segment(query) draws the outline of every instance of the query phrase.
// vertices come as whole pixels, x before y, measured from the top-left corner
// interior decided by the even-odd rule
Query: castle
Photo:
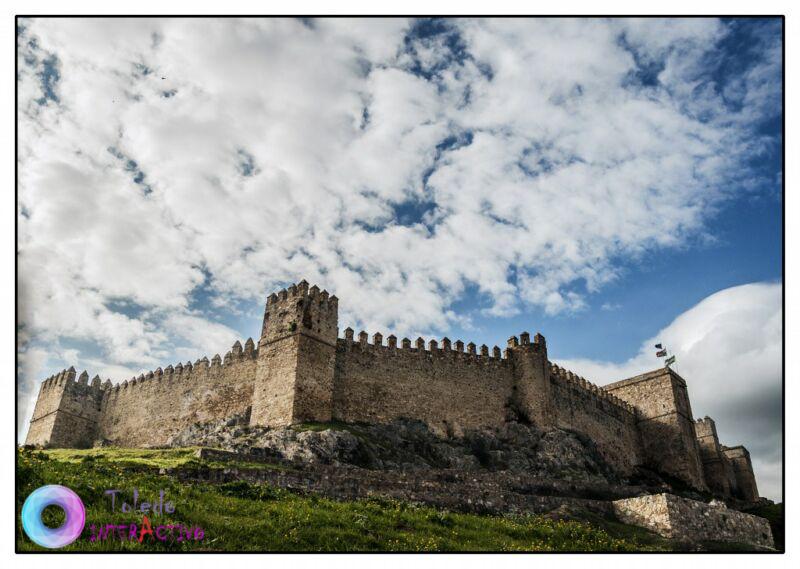
[[[759,499],[749,453],[744,447],[722,447],[712,418],[694,420],[685,381],[673,370],[664,368],[600,387],[548,361],[545,337],[525,332],[509,339],[506,350],[443,340],[414,341],[374,333],[371,343],[367,333],[345,329],[343,338],[338,338],[338,298],[303,281],[268,297],[258,346],[249,338],[243,347],[238,340],[226,355],[160,368],[116,385],[84,372],[77,378],[73,367],[45,380],[41,386],[25,444],[46,447],[88,447],[100,441],[126,447],[166,447],[179,432],[193,424],[249,414],[251,425],[282,426],[306,422],[387,423],[401,418],[422,420],[442,435],[457,436],[470,429],[499,426],[512,420],[573,430],[591,439],[605,459],[622,474],[629,474],[638,466],[647,466],[699,490],[748,501]]]

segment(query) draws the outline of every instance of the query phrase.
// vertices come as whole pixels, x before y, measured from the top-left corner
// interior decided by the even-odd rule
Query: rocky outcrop
[[[577,434],[558,429],[541,430],[529,425],[510,423],[501,427],[466,432],[462,437],[445,437],[434,434],[422,421],[397,421],[388,425],[305,425],[272,429],[247,426],[245,416],[223,422],[192,425],[171,440],[171,446],[206,446],[250,455],[254,454],[305,464],[349,465],[371,470],[413,471],[439,469],[452,469],[466,472],[485,471],[491,472],[508,471],[546,479],[618,484],[624,481],[603,459],[590,440]]]
[[[295,492],[319,494],[333,499],[346,501],[371,498],[392,499],[410,503],[427,505],[451,511],[500,515],[514,514],[549,513],[566,505],[575,511],[586,511],[605,516],[613,516],[613,510],[609,496],[620,497],[636,493],[636,489],[622,486],[610,487],[606,485],[538,480],[523,474],[478,471],[469,473],[457,470],[427,470],[405,471],[367,470],[351,466],[311,465],[288,469],[276,463],[274,468],[223,468],[186,467],[174,469],[161,469],[163,474],[174,476],[185,482],[228,483],[242,481],[254,484],[266,484]]]
[[[457,511],[494,514],[537,513],[582,519],[581,512],[639,525],[668,538],[699,547],[706,541],[733,541],[759,547],[773,546],[768,521],[730,509],[720,502],[703,503],[710,498],[651,471],[639,470],[636,476],[625,476],[606,462],[591,440],[577,433],[557,428],[543,429],[520,423],[509,423],[501,427],[464,432],[460,437],[439,435],[419,421],[399,420],[387,425],[342,424],[306,424],[278,428],[252,427],[246,414],[220,422],[191,425],[171,440],[174,447],[199,446],[197,464],[163,472],[187,481],[218,483],[244,482],[270,485],[301,493],[316,493],[340,500],[375,498],[394,499]],[[228,463],[230,467],[209,467],[209,463]],[[254,462],[263,466],[249,467]]]

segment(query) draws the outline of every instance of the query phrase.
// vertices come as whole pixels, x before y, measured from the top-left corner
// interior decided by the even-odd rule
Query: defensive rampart
[[[642,464],[643,458],[641,450],[642,446],[637,424],[636,408],[615,395],[556,365],[552,365],[550,375],[557,426],[583,433],[591,438],[604,455],[623,472],[630,473],[634,467]]]
[[[642,442],[642,454],[646,465],[685,481],[697,489],[706,490],[707,486],[705,482],[692,413],[685,381],[671,369],[664,368],[605,386],[605,390],[628,402],[637,409],[637,423]]]
[[[251,425],[274,427],[312,421],[384,423],[403,418],[423,421],[442,435],[459,436],[471,429],[496,427],[514,421],[567,429],[583,434],[621,474],[630,474],[641,464],[675,477],[696,488],[753,501],[759,497],[749,455],[743,447],[722,447],[710,418],[694,423],[685,381],[675,372],[666,368],[600,387],[550,362],[544,336],[525,333],[509,338],[506,350],[448,340],[398,339],[392,335],[358,333],[349,328],[338,338],[338,298],[303,281],[268,297],[259,342],[236,343],[226,355],[156,370],[118,384],[82,373],[76,380],[73,367],[43,381],[26,440],[27,444],[55,447],[85,447],[99,442],[133,447],[164,446],[190,425],[249,414]]]
[[[420,337],[412,347],[410,339],[403,339],[399,346],[395,337],[390,335],[386,346],[380,333],[374,335],[372,344],[368,342],[367,334],[363,332],[355,342],[352,329],[337,344],[333,407],[333,414],[336,419],[348,422],[384,423],[400,418],[411,418],[425,421],[433,429],[443,434],[460,435],[466,429],[497,426],[513,419],[513,411],[510,406],[514,380],[511,362],[497,347],[490,353],[487,346],[482,346],[479,353],[473,343],[466,347],[460,341],[453,345],[445,337],[440,348],[436,340],[431,340],[427,347]]]
[[[251,406],[257,353],[250,339],[244,349],[238,341],[222,360],[218,354],[209,362],[206,358],[190,363],[159,369],[105,391],[103,397],[97,439],[120,446],[166,446],[177,433],[194,423],[214,421],[247,412]]]

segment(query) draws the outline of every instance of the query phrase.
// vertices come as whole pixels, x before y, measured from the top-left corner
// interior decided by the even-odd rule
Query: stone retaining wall
[[[769,523],[766,519],[729,509],[721,502],[714,501],[709,504],[683,498],[670,494],[657,494],[613,501],[614,511],[618,518],[625,523],[642,526],[668,538],[691,542],[708,541],[736,542],[772,548],[774,543]]]

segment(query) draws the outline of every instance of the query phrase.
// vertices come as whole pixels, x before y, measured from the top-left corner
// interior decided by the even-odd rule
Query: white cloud
[[[773,283],[755,283],[726,289],[712,295],[679,316],[668,326],[643,343],[639,354],[624,363],[617,363],[587,360],[560,360],[559,364],[602,385],[636,375],[664,365],[655,355],[654,343],[663,343],[677,359],[675,370],[686,379],[695,417],[709,416],[715,419],[722,444],[730,445],[743,444],[750,450],[761,494],[780,501],[781,494],[782,364],[782,285]]]
[[[19,379],[17,384],[18,394],[18,416],[17,430],[26,433],[29,421],[33,413],[39,389],[39,380],[43,378],[45,366],[49,351],[42,348],[27,347],[18,351]]]
[[[469,318],[450,307],[470,286],[489,299],[488,315],[512,315],[523,307],[539,306],[551,314],[583,309],[592,294],[616,278],[620,259],[635,259],[656,248],[680,246],[699,233],[716,205],[751,180],[739,157],[757,144],[747,141],[751,123],[775,109],[753,103],[738,109],[719,106],[716,92],[682,88],[698,80],[726,27],[716,20],[456,20],[446,36],[421,38],[405,20],[179,19],[70,19],[25,19],[19,39],[19,231],[20,313],[24,341],[83,342],[76,365],[93,358],[124,369],[158,365],[186,353],[224,350],[235,333],[190,310],[199,286],[209,299],[205,307],[223,307],[228,300],[256,301],[286,282],[307,278],[341,297],[341,324],[408,334],[441,330]],[[780,51],[765,40],[766,61],[747,68],[734,88],[743,100],[774,98]],[[633,51],[664,66],[659,85],[641,86],[629,80],[638,70]],[[396,210],[419,207],[426,214],[415,224],[397,219]],[[198,334],[182,335],[172,323],[190,318]],[[701,110],[721,107],[710,119]],[[120,310],[123,301],[137,310]]]
[[[193,361],[206,355],[210,359],[217,353],[224,355],[239,338],[236,332],[223,324],[211,322],[200,316],[187,314],[172,314],[166,319],[165,326],[170,336],[184,340],[187,345],[176,350],[177,356]]]

